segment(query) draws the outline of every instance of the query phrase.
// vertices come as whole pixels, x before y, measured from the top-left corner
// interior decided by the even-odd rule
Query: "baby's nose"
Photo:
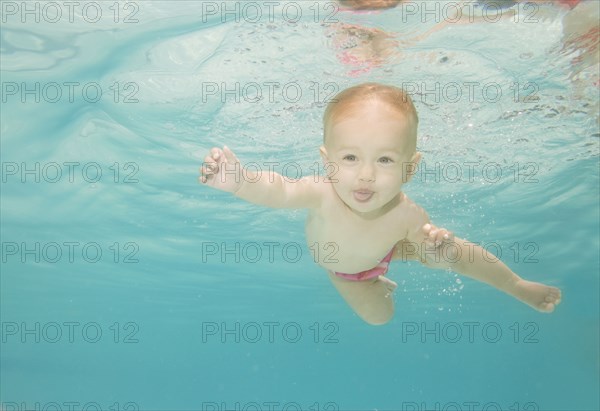
[[[359,180],[362,181],[368,182],[375,181],[375,177],[374,168],[368,165],[364,165],[366,166],[361,167],[359,174]]]

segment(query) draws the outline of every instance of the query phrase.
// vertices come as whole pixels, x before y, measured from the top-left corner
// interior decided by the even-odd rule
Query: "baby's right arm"
[[[317,208],[321,201],[324,188],[322,184],[309,178],[293,179],[285,178],[280,174],[270,171],[263,171],[244,170],[236,156],[228,147],[224,145],[223,149],[213,148],[209,155],[205,157],[204,162],[200,170],[201,175],[199,179],[201,183],[223,191],[229,192],[249,202],[274,208]]]

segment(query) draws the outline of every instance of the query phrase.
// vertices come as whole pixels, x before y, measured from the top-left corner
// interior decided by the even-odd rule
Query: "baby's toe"
[[[547,302],[551,302],[557,304],[560,302],[561,298],[561,291],[557,288],[552,287],[549,291],[545,299]]]
[[[544,312],[550,313],[554,311],[555,306],[554,304],[549,302],[544,302],[546,303],[541,303],[539,306],[540,310]]]

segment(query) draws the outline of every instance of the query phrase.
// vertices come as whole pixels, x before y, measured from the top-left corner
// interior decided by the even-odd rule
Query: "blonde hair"
[[[337,94],[328,104],[323,116],[324,134],[324,143],[328,133],[328,127],[337,119],[349,113],[353,107],[370,102],[376,101],[384,103],[392,109],[407,116],[410,121],[414,122],[415,130],[418,123],[418,115],[410,96],[403,89],[393,86],[370,82],[357,85],[346,89]]]

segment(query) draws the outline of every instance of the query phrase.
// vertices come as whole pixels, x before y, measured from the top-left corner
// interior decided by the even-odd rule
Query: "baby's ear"
[[[417,152],[414,153],[412,159],[411,157],[411,162],[417,164],[421,161],[422,155],[421,153],[417,151]]]
[[[326,163],[330,160],[328,160],[328,156],[326,148],[323,146],[321,146],[319,150],[320,152],[321,157],[324,163]]]
[[[404,167],[405,174],[403,178],[404,179],[403,183],[408,183],[417,172],[418,168],[418,164],[421,160],[422,156],[420,152],[415,152],[411,158],[411,159]]]

